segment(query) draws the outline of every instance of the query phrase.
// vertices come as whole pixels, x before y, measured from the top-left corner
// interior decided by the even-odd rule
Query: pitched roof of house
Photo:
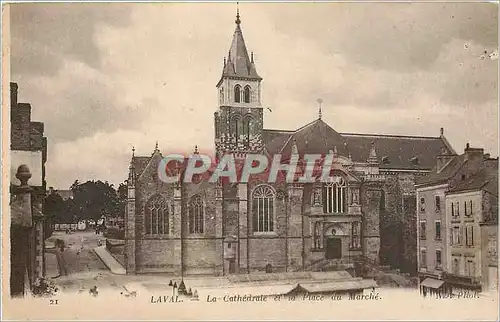
[[[482,166],[480,170],[476,173],[468,178],[458,183],[456,186],[449,190],[450,193],[456,193],[474,190],[485,190],[497,196],[498,196],[498,159],[489,159],[484,161]]]
[[[366,162],[369,157],[372,146],[374,147],[381,169],[424,170],[430,170],[436,165],[436,156],[441,153],[443,149],[453,154],[455,153],[443,137],[425,137],[411,136],[338,133],[320,118],[294,131],[272,130],[264,129],[263,140],[267,151],[272,154],[280,153],[286,155],[291,153],[291,147],[295,141],[300,154],[324,154],[336,147],[338,154],[348,157],[350,154],[353,162]]]
[[[464,166],[467,162],[466,158],[464,154],[460,155],[457,155],[452,158],[440,172],[437,172],[435,168],[430,173],[423,177],[416,179],[416,185],[431,185],[442,183],[446,183],[460,168]]]

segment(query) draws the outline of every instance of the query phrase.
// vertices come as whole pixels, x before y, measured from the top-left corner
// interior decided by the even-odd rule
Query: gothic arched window
[[[250,96],[251,98],[250,94],[251,94],[250,90],[250,86],[245,86],[244,91],[244,102],[246,103],[250,103]]]
[[[325,184],[323,188],[323,207],[324,213],[343,213],[347,211],[346,203],[347,191],[347,186],[346,182],[344,178],[340,176],[332,177],[333,180]]]
[[[275,191],[270,186],[266,185],[262,185],[255,188],[252,195],[253,224],[253,232],[270,232],[274,231],[274,209]]]
[[[241,89],[240,85],[236,85],[234,88],[234,100],[236,103],[240,103],[241,101]]]
[[[250,129],[252,118],[251,116],[246,116],[243,121],[243,130],[242,132],[244,136],[244,140],[245,140],[247,144],[249,144],[250,138]]]
[[[148,235],[165,235],[169,233],[169,212],[168,205],[165,198],[160,195],[155,195],[150,198],[145,207],[145,233]]]
[[[194,195],[190,200],[189,205],[189,233],[204,233],[204,211],[203,202],[202,198],[198,195]]]
[[[235,138],[237,143],[239,139],[240,133],[241,120],[241,116],[239,115],[234,115],[231,119],[230,123],[231,125],[231,133]]]

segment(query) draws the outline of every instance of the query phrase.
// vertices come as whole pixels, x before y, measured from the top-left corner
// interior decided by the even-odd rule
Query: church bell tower
[[[228,56],[224,60],[222,75],[216,86],[218,93],[218,109],[214,114],[216,156],[220,158],[224,154],[230,153],[234,154],[236,158],[243,157],[248,153],[260,153],[263,148],[262,140],[263,118],[263,109],[261,105],[261,83],[262,79],[257,73],[254,61],[253,53],[249,56],[242,33],[240,16],[238,9],[235,22],[236,26]]]

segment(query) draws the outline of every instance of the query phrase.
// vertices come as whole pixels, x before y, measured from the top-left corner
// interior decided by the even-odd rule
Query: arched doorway
[[[325,238],[325,259],[341,259],[343,254],[343,236],[345,236],[345,233],[341,226],[337,224],[331,225],[326,225],[324,234]]]

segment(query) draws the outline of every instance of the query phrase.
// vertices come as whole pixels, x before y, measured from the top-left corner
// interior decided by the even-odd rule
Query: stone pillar
[[[362,228],[362,243],[363,255],[367,257],[371,261],[377,263],[379,262],[380,240],[379,217],[380,209],[381,187],[375,183],[367,183],[363,188],[362,205],[363,209]]]
[[[31,201],[32,189],[26,182],[32,177],[29,168],[25,165],[20,165],[15,176],[22,182],[19,186],[11,186],[11,198],[10,202],[11,216],[11,236],[10,234],[11,250],[10,252],[11,260],[10,293],[12,297],[22,297],[29,290],[31,265],[35,258],[31,256],[29,244],[31,244],[30,237],[33,229],[32,206]]]
[[[215,245],[217,257],[221,260],[220,261],[215,269],[216,271],[216,275],[224,275],[224,249],[223,228],[222,203],[222,187],[218,183],[215,187],[215,227],[216,245]]]
[[[295,185],[290,185],[289,192],[287,200],[288,204],[287,210],[286,245],[287,262],[286,271],[292,271],[303,267],[307,256],[307,252],[303,230],[304,222],[302,214],[302,204],[304,197],[304,190],[303,186]]]
[[[42,211],[42,202],[40,197],[37,198],[32,198],[32,215],[34,227],[33,233],[33,237],[34,246],[33,253],[34,259],[33,272],[31,280],[32,284],[38,278],[45,276],[45,264],[44,247],[45,243],[44,228],[44,217]]]
[[[239,244],[239,264],[240,272],[244,272],[249,273],[250,271],[250,251],[249,238],[250,219],[248,215],[248,183],[239,183],[237,193],[239,220]]]
[[[174,239],[174,243],[173,260],[174,271],[176,274],[183,275],[183,244],[182,237],[183,239],[182,206],[182,187],[180,183],[177,183],[174,189],[174,196],[173,211],[171,217],[171,234]]]
[[[131,181],[129,178],[128,187],[128,196],[126,208],[126,213],[125,250],[125,268],[127,274],[135,274],[136,272],[136,210],[135,187],[135,181],[133,177]]]

